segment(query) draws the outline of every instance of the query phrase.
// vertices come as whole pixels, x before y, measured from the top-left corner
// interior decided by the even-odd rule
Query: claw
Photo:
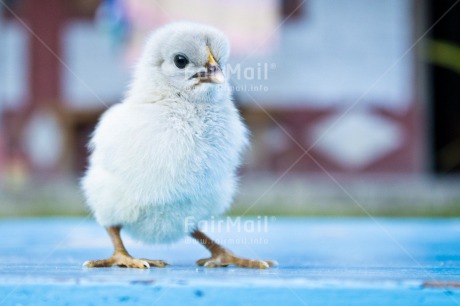
[[[93,267],[89,265],[90,263],[90,261],[89,260],[85,261],[82,265],[82,267],[90,268]]]
[[[260,269],[264,269],[269,268],[269,264],[268,263],[264,261],[260,261],[259,263],[259,267]]]
[[[144,267],[148,269],[149,267],[150,269],[150,266],[148,262],[146,261],[142,261],[142,263],[144,266]]]
[[[218,267],[217,263],[213,261],[207,261],[204,265],[205,267],[210,268]]]

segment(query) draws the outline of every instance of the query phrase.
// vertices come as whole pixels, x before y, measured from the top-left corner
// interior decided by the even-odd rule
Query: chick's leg
[[[204,266],[209,268],[218,267],[225,267],[229,265],[235,265],[239,267],[264,269],[272,266],[276,264],[276,261],[268,260],[255,260],[243,258],[239,257],[235,255],[230,251],[219,245],[198,229],[195,229],[190,235],[211,252],[211,257],[209,258],[201,259],[196,262],[199,266]]]
[[[114,252],[112,257],[106,259],[86,261],[83,265],[89,268],[98,267],[109,267],[116,266],[134,268],[148,268],[151,266],[160,267],[164,267],[169,264],[161,260],[157,260],[139,259],[133,258],[127,251],[121,239],[120,234],[121,226],[114,226],[106,228],[106,229],[112,241],[114,248]]]

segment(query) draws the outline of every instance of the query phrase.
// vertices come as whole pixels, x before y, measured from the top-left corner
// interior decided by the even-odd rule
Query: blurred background
[[[174,20],[190,20],[204,22],[218,27],[230,37],[232,48],[230,66],[236,102],[252,132],[253,146],[241,171],[241,190],[230,214],[256,215],[261,214],[297,215],[460,216],[460,8],[454,0],[303,0],[255,0],[251,1],[197,0],[0,0],[0,216],[71,215],[88,214],[77,185],[86,165],[88,138],[102,112],[109,106],[121,100],[130,78],[131,70],[148,32]]]

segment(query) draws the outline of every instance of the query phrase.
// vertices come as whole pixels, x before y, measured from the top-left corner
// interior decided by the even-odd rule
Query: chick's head
[[[183,22],[168,25],[154,32],[148,41],[138,65],[135,79],[139,79],[143,85],[153,84],[167,91],[172,91],[178,94],[185,92],[191,92],[196,95],[201,93],[206,94],[219,88],[219,84],[223,84],[227,82],[224,69],[230,50],[229,42],[223,33],[214,28],[199,24]]]

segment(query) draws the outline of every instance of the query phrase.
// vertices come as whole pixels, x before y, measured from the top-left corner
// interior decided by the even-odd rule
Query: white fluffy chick
[[[95,130],[89,145],[91,152],[88,169],[82,180],[82,188],[89,206],[99,223],[107,229],[115,249],[113,256],[107,259],[87,261],[84,265],[88,267],[107,267],[116,265],[125,267],[146,268],[152,266],[163,267],[169,263],[161,260],[137,259],[129,255],[120,237],[120,228],[124,229],[134,238],[147,243],[171,243],[189,234],[211,251],[211,257],[200,260],[196,263],[209,267],[226,266],[232,264],[243,267],[264,268],[271,266],[273,261],[240,258],[213,241],[197,228],[189,225],[224,212],[230,205],[236,189],[236,171],[241,161],[241,155],[248,143],[248,133],[232,101],[230,88],[224,74],[224,67],[229,55],[229,42],[221,32],[209,26],[191,23],[173,23],[158,30],[152,34],[136,67],[131,87],[122,103],[113,106],[104,113]]]

